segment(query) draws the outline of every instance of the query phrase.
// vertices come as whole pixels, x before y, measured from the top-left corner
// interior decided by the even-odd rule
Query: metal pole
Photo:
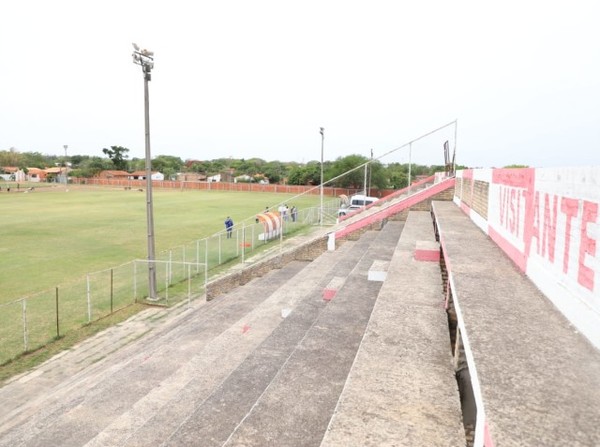
[[[455,158],[456,154],[457,134],[457,120],[455,120],[454,139],[454,140],[453,161],[452,159],[453,166],[452,173],[454,177],[456,174],[456,165]]]
[[[114,290],[114,276],[113,269],[111,269],[110,272],[110,313],[112,316],[113,312]]]
[[[320,126],[320,133],[322,138],[321,153],[320,177],[320,210],[319,225],[323,225],[323,193],[324,169],[323,165],[324,161],[324,128]]]
[[[280,225],[280,230],[279,228],[280,234],[279,233],[280,238],[280,254],[283,250],[283,217],[280,213],[279,219]],[[321,215],[322,217],[322,212]]]
[[[198,267],[199,262],[200,250],[199,248],[200,240],[196,240],[196,264],[197,262],[196,269],[196,273],[199,273],[199,265]]]
[[[92,322],[91,321],[91,302],[90,283],[90,279],[89,275],[90,274],[86,275],[86,293],[87,303],[88,323]],[[135,292],[134,295],[135,297]]]
[[[24,348],[24,352],[28,352],[28,337],[27,316],[27,303],[26,299],[21,299],[22,305],[22,316],[23,330]]]
[[[149,105],[149,95],[148,82],[150,79],[150,74],[149,70],[144,66],[144,85],[145,107],[145,157],[146,179],[146,204],[147,214],[148,256],[149,268],[148,272],[149,276],[149,280],[148,300],[157,300],[156,291],[156,276],[155,255],[154,227],[153,214],[152,181],[150,138]]]
[[[57,286],[56,289],[55,299],[56,309],[56,328],[57,338],[60,338],[59,319],[59,290]]]
[[[409,159],[408,178],[408,195],[410,195],[411,181],[411,174],[412,154],[412,143],[409,143]]]
[[[370,192],[372,180],[372,172],[373,154],[373,149],[371,149],[371,161],[369,165],[369,174],[368,187],[368,191],[367,196],[370,196],[371,194]]]
[[[172,250],[169,250],[169,259],[167,273],[168,277],[167,282],[168,283],[170,284],[172,281],[172,269],[173,271],[172,262]]]
[[[241,258],[241,263],[244,264],[245,260],[245,245],[246,241],[245,234],[245,220],[242,225],[242,256],[241,254],[242,260]]]
[[[65,151],[65,159],[63,164],[64,166],[64,174],[65,186],[68,186],[68,177],[67,158],[67,153],[68,145],[63,145],[63,147]]]
[[[204,265],[205,285],[205,293],[206,291],[206,285],[208,281],[208,238],[206,238],[205,241],[205,260]]]
[[[188,264],[188,306],[192,305],[191,304],[191,264]]]

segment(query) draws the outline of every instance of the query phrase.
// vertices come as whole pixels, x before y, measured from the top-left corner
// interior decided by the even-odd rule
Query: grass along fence
[[[137,259],[113,268],[90,273],[77,280],[0,305],[0,365],[22,354],[39,348],[71,331],[111,314],[136,302],[145,302],[148,294],[149,261]],[[243,263],[250,257],[277,244],[283,244],[284,240],[319,223],[320,208],[300,209],[295,220],[289,216],[287,220],[282,220],[282,231],[279,237],[266,241],[263,235],[265,230],[263,224],[250,219],[234,226],[232,236],[228,239],[225,231],[158,253],[154,262],[157,287],[157,301],[152,303],[168,306],[197,298],[203,294],[211,274],[215,275],[223,269],[237,263]],[[326,225],[335,223],[339,201],[331,200],[324,204],[323,221]]]

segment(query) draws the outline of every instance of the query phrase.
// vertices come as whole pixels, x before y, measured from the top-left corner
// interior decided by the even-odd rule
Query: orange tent
[[[278,213],[272,212],[257,214],[257,218],[263,225],[264,232],[259,235],[259,240],[263,240],[266,241],[274,238],[279,237],[281,229],[281,218]]]

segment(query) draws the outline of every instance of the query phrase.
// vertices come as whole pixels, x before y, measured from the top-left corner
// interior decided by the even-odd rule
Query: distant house
[[[12,181],[23,182],[27,180],[27,176],[23,170],[17,167],[9,166],[0,167],[0,177],[6,181]]]
[[[212,176],[207,177],[207,182],[221,182],[221,174],[217,174]]]
[[[28,181],[33,182],[41,182],[46,180],[47,174],[46,170],[38,168],[28,168],[27,179]]]
[[[135,171],[132,173],[128,174],[128,178],[132,180],[146,180],[146,171]],[[164,180],[164,176],[162,173],[153,171],[151,174],[151,179],[154,181],[160,181]]]
[[[199,182],[203,182],[207,180],[207,176],[205,174],[197,173],[178,173],[177,176],[177,180],[180,181]]]
[[[252,176],[245,174],[241,175],[234,178],[234,183],[242,182],[245,183],[252,182],[253,178]]]
[[[128,172],[120,170],[104,170],[99,173],[97,177],[99,178],[106,179],[114,179],[125,180],[129,179],[130,174]]]

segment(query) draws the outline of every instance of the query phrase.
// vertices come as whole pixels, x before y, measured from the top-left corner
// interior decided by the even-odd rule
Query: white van
[[[348,200],[343,203],[341,207],[338,211],[338,216],[343,216],[356,210],[360,209],[377,201],[379,199],[375,197],[371,197],[359,194],[351,196]]]

